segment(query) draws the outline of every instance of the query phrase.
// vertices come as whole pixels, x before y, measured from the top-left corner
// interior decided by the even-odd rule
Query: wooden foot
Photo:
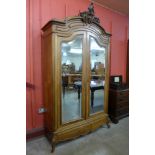
[[[109,129],[110,127],[110,123],[109,125],[110,121],[110,118],[109,117],[107,118],[108,120],[106,124]]]
[[[51,152],[52,154],[55,150],[55,143],[52,142],[52,148]]]
[[[110,128],[110,126],[109,122],[105,124],[108,126],[106,127]]]

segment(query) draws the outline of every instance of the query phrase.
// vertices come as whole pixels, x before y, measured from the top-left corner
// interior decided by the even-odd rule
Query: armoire
[[[43,90],[43,99],[45,107],[45,128],[46,134],[52,145],[52,152],[53,152],[57,143],[63,141],[75,138],[89,133],[105,124],[109,127],[108,106],[109,77],[110,51],[110,38],[111,34],[108,33],[101,27],[99,19],[95,16],[93,8],[91,3],[87,11],[79,13],[79,15],[74,17],[68,17],[63,20],[58,20],[54,19],[49,21],[42,29],[42,68]]]

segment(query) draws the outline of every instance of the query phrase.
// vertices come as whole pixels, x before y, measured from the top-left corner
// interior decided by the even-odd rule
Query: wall
[[[43,127],[43,115],[38,113],[38,108],[43,107],[42,96],[41,68],[41,28],[49,19],[56,18],[61,19],[67,16],[73,16],[78,15],[79,11],[84,11],[87,9],[90,2],[89,0],[26,0],[26,11],[27,9],[26,16],[26,29],[27,27],[26,33],[27,37],[26,38],[27,43],[26,44],[26,80],[27,84],[26,97],[26,126],[27,132],[32,131],[32,129],[39,129]],[[127,80],[126,79],[126,54],[128,35],[128,17],[107,9],[103,7],[98,5],[94,5],[96,17],[97,15],[100,19],[102,25],[108,33],[109,31],[112,35],[111,44],[111,75],[118,74],[123,74],[123,81]]]

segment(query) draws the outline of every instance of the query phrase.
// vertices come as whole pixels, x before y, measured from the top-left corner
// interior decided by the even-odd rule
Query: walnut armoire
[[[77,16],[73,17],[69,17],[64,20],[50,20],[42,29],[42,66],[43,88],[43,96],[45,108],[45,124],[46,134],[52,144],[52,150],[54,152],[55,144],[59,142],[75,138],[93,131],[104,124],[109,126],[108,109],[109,76],[110,44],[110,34],[108,33],[100,26],[98,18],[94,16],[93,8],[89,7],[88,11],[82,12]]]

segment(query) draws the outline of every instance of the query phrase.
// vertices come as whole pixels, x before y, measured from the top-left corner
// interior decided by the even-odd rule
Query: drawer
[[[129,100],[128,96],[122,96],[124,97],[120,96],[122,97],[118,96],[116,98],[116,102],[120,103],[124,102],[128,102]]]
[[[109,105],[108,105],[110,110],[114,110],[119,109],[125,107],[129,107],[129,101],[127,100],[120,100],[122,101],[117,102],[119,101],[115,102],[114,100],[114,102],[110,102]]]
[[[121,104],[116,104],[111,106],[110,104],[109,109],[109,113],[117,113],[115,112],[120,111],[125,109],[129,109],[129,105],[128,102],[125,102]]]
[[[128,97],[129,95],[129,91],[120,91],[122,92],[118,92],[117,95],[117,96],[122,97]]]
[[[120,109],[125,107],[129,107],[129,102],[128,101],[124,101],[116,105],[117,109]]]
[[[129,108],[127,107],[123,108],[122,108],[116,111],[115,114],[116,117],[119,116],[126,114],[130,113],[129,112]]]

